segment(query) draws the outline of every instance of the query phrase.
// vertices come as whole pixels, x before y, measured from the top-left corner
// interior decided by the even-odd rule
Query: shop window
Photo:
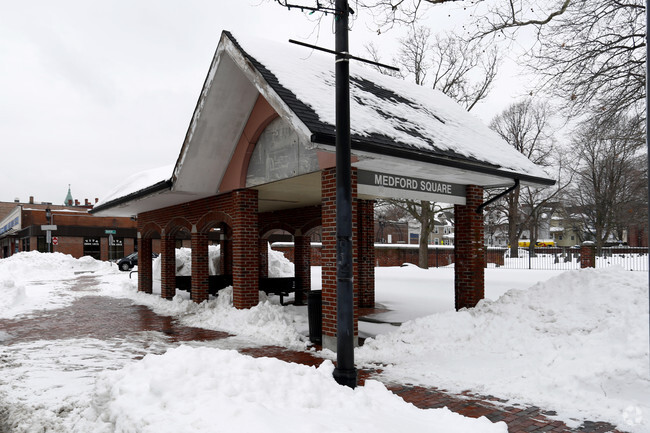
[[[100,247],[100,238],[90,238],[84,237],[83,252],[84,256],[90,256],[98,260],[102,259],[101,258]]]
[[[111,242],[111,238],[109,238],[109,260],[117,260],[125,256],[124,253],[124,242],[123,238],[117,238],[113,237]]]
[[[26,252],[31,250],[30,247],[30,238],[23,238],[22,241],[22,251]]]

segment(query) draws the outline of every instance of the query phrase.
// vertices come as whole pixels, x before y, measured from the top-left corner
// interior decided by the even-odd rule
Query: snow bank
[[[37,310],[59,308],[68,304],[83,294],[67,291],[67,282],[71,281],[78,274],[102,274],[116,272],[116,268],[112,268],[110,263],[98,261],[89,256],[76,259],[69,255],[58,253],[41,253],[36,251],[18,253],[8,258],[0,259],[0,318],[12,318],[17,316],[31,313]]]
[[[273,250],[268,245],[268,275],[273,278],[294,276],[294,265],[285,257],[283,253]],[[176,257],[176,275],[181,276],[191,276],[191,262],[192,252],[191,248],[177,248],[175,253]],[[219,245],[209,245],[208,249],[209,257],[209,275],[220,275],[220,262],[221,254]],[[154,279],[161,280],[161,257],[159,256],[153,260],[153,271]]]
[[[148,355],[140,362],[132,364],[121,370],[102,374],[97,383],[91,410],[86,412],[86,420],[99,424],[94,426],[96,432],[133,431],[145,433],[224,431],[251,432],[323,432],[392,433],[396,431],[460,433],[470,431],[477,433],[508,432],[505,423],[492,423],[484,417],[477,419],[467,418],[445,409],[420,410],[390,392],[380,382],[370,381],[354,390],[337,385],[332,377],[333,364],[327,360],[318,368],[283,362],[273,358],[254,358],[232,351],[182,346],[160,355]]]
[[[365,345],[357,350],[357,361],[367,364],[381,364],[386,375],[401,380],[459,391],[467,389],[522,401],[555,411],[564,419],[597,419],[619,424],[624,422],[623,415],[629,407],[638,408],[645,414],[650,414],[650,381],[648,373],[648,274],[625,271],[621,268],[570,271],[525,290],[511,290],[496,301],[483,300],[473,309],[438,314],[405,323],[399,330],[366,341]],[[632,431],[647,431],[650,422],[647,418]]]
[[[0,279],[10,279],[23,282],[28,281],[44,281],[51,280],[55,277],[73,278],[75,272],[93,272],[110,270],[111,266],[110,263],[98,261],[89,256],[85,256],[79,259],[74,258],[70,255],[56,252],[54,253],[41,253],[37,251],[16,253],[8,258],[0,259]]]
[[[303,350],[308,345],[307,334],[308,325],[304,307],[280,306],[276,299],[269,299],[263,292],[259,292],[259,304],[249,309],[236,309],[233,305],[233,292],[232,287],[221,290],[217,297],[210,296],[208,301],[198,304],[190,300],[187,292],[178,291],[175,297],[170,301],[160,298],[155,292],[153,296],[137,292],[137,281],[131,280],[127,282],[122,281],[117,290],[106,289],[106,293],[128,297],[139,304],[148,306],[157,314],[172,316],[181,321],[184,325],[229,332],[266,344],[274,344]],[[294,276],[294,266],[282,253],[269,249],[269,264],[268,275],[272,277]],[[191,275],[191,248],[178,248],[176,252],[176,263],[177,275]],[[212,263],[211,268],[218,272],[220,259],[220,250],[218,246],[209,246],[209,262]],[[160,280],[160,256],[153,263],[154,280]]]

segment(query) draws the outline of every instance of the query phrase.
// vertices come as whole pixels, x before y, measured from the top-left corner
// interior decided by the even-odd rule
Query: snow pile
[[[16,253],[8,258],[0,259],[0,279],[13,279],[19,281],[35,281],[52,280],[54,276],[69,278],[73,276],[70,271],[77,272],[94,272],[107,270],[111,267],[110,263],[98,261],[89,256],[85,256],[79,259],[74,258],[70,255],[56,252],[54,253],[41,253],[37,251]]]
[[[16,285],[13,280],[0,281],[0,318],[5,317],[12,317],[15,315],[13,311],[25,303],[27,299],[27,295],[23,286]]]
[[[276,251],[271,249],[269,244],[268,251],[268,276],[272,278],[288,277],[292,277],[295,275],[294,264],[286,258],[282,252]]]
[[[304,307],[282,306],[275,301],[269,300],[263,292],[259,292],[259,304],[249,309],[238,309],[233,306],[233,291],[232,287],[220,290],[217,297],[210,296],[210,299],[199,304],[189,299],[187,292],[178,291],[171,301],[160,298],[156,293],[152,295],[136,292],[137,284],[133,282],[128,285],[124,285],[120,296],[127,297],[139,304],[149,307],[157,314],[171,316],[179,320],[183,325],[199,327],[212,330],[223,331],[246,337],[261,344],[273,344],[296,349],[303,349],[309,344],[306,337],[308,325]],[[113,291],[112,296],[118,295]]]
[[[121,370],[100,375],[90,409],[86,413],[86,422],[93,423],[94,432],[133,431],[145,433],[224,431],[256,432],[341,432],[374,433],[402,431],[415,432],[462,432],[487,433],[508,432],[504,422],[494,424],[485,418],[474,419],[461,416],[446,409],[420,410],[390,392],[380,382],[370,381],[355,390],[337,385],[332,377],[333,364],[327,360],[318,368],[283,362],[273,358],[254,358],[232,351],[182,346],[160,355],[147,355],[142,361],[132,364]]]
[[[110,263],[98,261],[89,256],[76,259],[69,255],[58,253],[41,253],[37,251],[22,252],[0,260],[0,318],[12,318],[19,315],[32,313],[37,310],[59,308],[68,304],[83,294],[66,291],[67,283],[74,278],[76,274],[99,274],[117,272],[116,268],[112,268]]]
[[[573,418],[598,419],[618,424],[623,422],[622,415],[629,407],[641,409],[643,413],[650,414],[650,381],[648,373],[648,275],[615,268],[570,271],[525,290],[511,290],[495,301],[484,300],[474,309],[436,314],[406,323],[393,333],[378,336],[357,350],[357,360],[366,364],[383,364],[384,374],[401,380],[459,391],[467,389],[522,401],[555,411],[564,419]],[[648,418],[633,431],[642,431],[650,426]]]
[[[294,276],[294,265],[286,258],[282,252],[274,251],[268,246],[268,275],[273,278]],[[176,276],[191,276],[191,262],[192,252],[191,248],[177,248],[175,253],[176,257]],[[209,257],[209,275],[220,275],[220,264],[221,254],[219,245],[209,245],[208,249]],[[161,280],[161,257],[159,256],[153,260],[153,275],[155,280]]]

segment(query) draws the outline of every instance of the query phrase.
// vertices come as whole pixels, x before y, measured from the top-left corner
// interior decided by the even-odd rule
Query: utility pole
[[[336,117],[335,121],[336,175],[336,243],[337,299],[337,365],[333,373],[334,378],[339,384],[354,388],[357,384],[357,371],[354,365],[354,303],[353,280],[352,231],[352,201],[350,104],[349,63],[350,59],[356,60],[393,70],[399,71],[398,68],[350,55],[348,39],[349,15],[354,13],[349,7],[347,0],[336,0],[334,8],[322,5],[317,1],[315,7],[294,4],[290,4],[285,0],[275,0],[281,5],[289,9],[294,8],[303,11],[333,13],[335,21],[335,51],[289,39],[289,42],[335,55],[335,101]]]
[[[336,0],[335,43],[336,59],[335,64],[336,100],[336,218],[337,257],[337,365],[333,374],[337,383],[354,388],[357,383],[357,373],[354,363],[354,308],[353,285],[352,236],[351,154],[350,123],[349,51],[348,34],[349,7],[347,0]]]

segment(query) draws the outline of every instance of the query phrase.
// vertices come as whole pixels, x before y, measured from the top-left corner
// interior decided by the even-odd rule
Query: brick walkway
[[[624,433],[608,423],[586,421],[578,428],[573,429],[566,426],[563,422],[548,418],[556,414],[551,411],[544,411],[537,407],[525,407],[508,405],[506,400],[501,400],[495,397],[476,395],[466,392],[459,395],[450,393],[436,388],[429,388],[386,381],[379,376],[380,371],[366,370],[360,369],[358,373],[360,385],[367,379],[375,379],[383,382],[389,390],[418,407],[424,409],[446,407],[452,411],[463,415],[476,418],[484,416],[494,422],[503,421],[508,425],[509,433],[531,432],[536,433],[548,432],[557,433]],[[239,349],[240,352],[255,357],[273,357],[288,362],[292,362],[312,366],[320,365],[324,360],[309,352],[294,351],[275,346]]]
[[[75,301],[71,306],[42,313],[37,317],[12,320],[0,320],[0,328],[9,333],[13,337],[4,343],[10,345],[18,342],[39,339],[49,339],[53,340],[82,337],[91,337],[101,339],[113,338],[134,332],[157,331],[165,333],[173,341],[195,341],[216,340],[228,337],[227,333],[182,326],[170,318],[156,315],[148,308],[133,304],[130,300],[88,295]],[[370,378],[382,381],[391,391],[420,408],[447,408],[463,415],[473,417],[485,416],[492,421],[503,421],[507,423],[510,433],[526,432],[599,433],[611,432],[620,433],[611,424],[599,422],[586,422],[577,429],[568,428],[564,423],[550,419],[553,414],[534,407],[509,406],[507,402],[491,396],[481,396],[466,392],[459,395],[450,393],[443,390],[389,382],[382,378],[377,370],[359,370],[359,384]],[[320,365],[324,360],[310,352],[294,351],[274,346],[239,348],[241,353],[256,357],[274,357],[284,361],[313,366]],[[80,279],[78,290],[86,289],[94,282],[92,278]],[[369,309],[365,314],[377,312]]]

